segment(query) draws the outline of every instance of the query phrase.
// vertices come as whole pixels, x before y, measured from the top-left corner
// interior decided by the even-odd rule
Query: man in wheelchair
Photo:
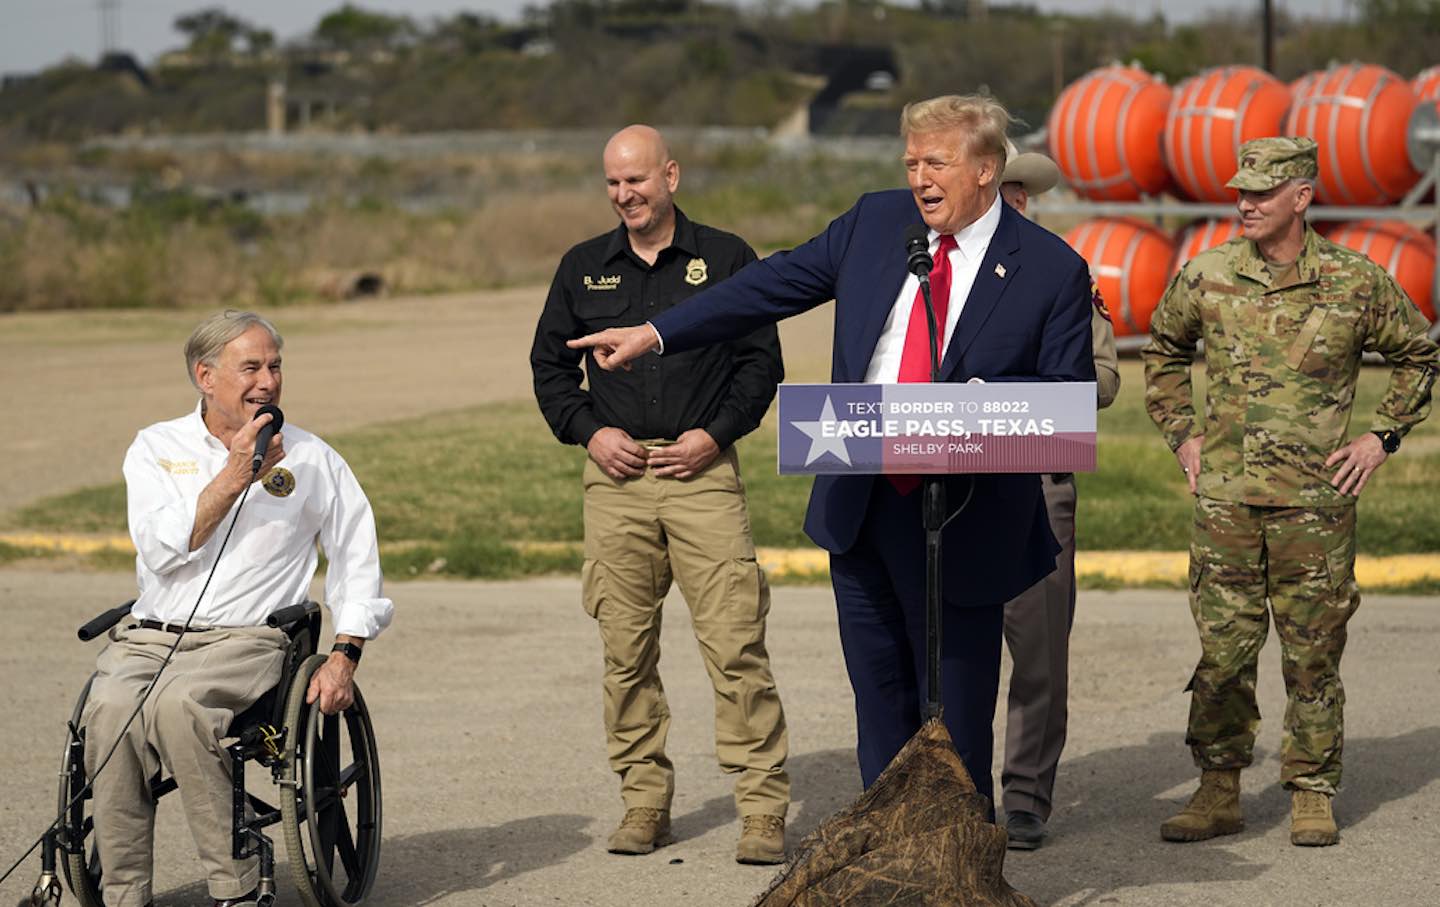
[[[266,623],[274,611],[304,600],[317,566],[317,543],[328,558],[325,596],[336,632],[334,649],[310,677],[304,698],[328,717],[351,707],[355,694],[352,678],[364,645],[390,623],[394,604],[384,596],[371,506],[344,459],[318,437],[288,424],[269,446],[258,471],[252,465],[258,435],[273,416],[256,412],[279,403],[282,337],[268,321],[253,313],[226,311],[199,324],[185,346],[186,369],[201,398],[193,413],[140,430],[124,460],[129,526],[135,546],[139,594],[127,618],[111,629],[83,710],[85,773],[93,782],[94,846],[101,867],[104,907],[145,907],[150,903],[155,809],[151,779],[161,774],[174,778],[215,907],[255,903],[261,866],[236,843],[232,758],[222,743],[236,717],[278,684],[290,637]],[[157,671],[161,675],[133,721],[126,725]],[[232,537],[224,542],[238,505]],[[113,746],[110,763],[95,774]]]

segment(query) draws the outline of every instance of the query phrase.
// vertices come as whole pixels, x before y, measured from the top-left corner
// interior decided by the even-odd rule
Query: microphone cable
[[[170,663],[190,625],[212,581],[221,559],[258,472],[256,469],[241,495],[227,530],[208,575],[196,601],[160,666],[143,692],[140,701],[123,726],[109,750],[81,790],[77,793],[59,810],[55,819],[11,866],[0,877],[0,884],[4,883],[35,850],[53,830],[62,824],[66,815],[75,804],[92,791],[95,779],[106,767],[125,738],[126,732],[144,707],[165,669]],[[66,723],[71,736],[78,735],[78,729]]]

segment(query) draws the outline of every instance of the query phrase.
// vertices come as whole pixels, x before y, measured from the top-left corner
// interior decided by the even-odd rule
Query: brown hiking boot
[[[1331,796],[1321,792],[1295,789],[1292,793],[1291,844],[1299,846],[1327,846],[1336,844],[1339,840],[1338,829],[1332,813]]]
[[[1239,769],[1203,771],[1199,788],[1182,811],[1161,825],[1161,839],[1174,842],[1191,842],[1205,840],[1216,836],[1237,833],[1245,828],[1239,800]]]
[[[783,863],[786,859],[784,836],[785,820],[778,816],[758,814],[745,816],[742,820],[742,830],[736,850],[736,862],[744,864],[757,864],[766,865]]]
[[[669,811],[661,809],[638,807],[628,809],[618,828],[609,838],[608,851],[617,854],[639,855],[651,853],[657,848],[673,843]]]

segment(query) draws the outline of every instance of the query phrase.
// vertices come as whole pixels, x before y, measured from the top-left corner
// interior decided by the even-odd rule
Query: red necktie
[[[931,378],[931,358],[928,322],[926,316],[923,291],[917,287],[905,338],[897,380],[902,383],[917,382],[929,382]],[[935,315],[939,355],[943,362],[945,346],[944,338],[951,283],[951,270],[948,252],[958,246],[953,235],[946,234],[941,236],[934,267],[930,275],[931,296]],[[896,474],[888,477],[899,493],[906,496],[919,486],[921,480],[913,475]]]

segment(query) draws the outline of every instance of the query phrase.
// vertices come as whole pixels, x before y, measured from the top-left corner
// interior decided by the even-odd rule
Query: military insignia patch
[[[698,286],[706,282],[708,278],[707,264],[703,258],[694,258],[687,264],[685,279],[687,283],[693,286]]]
[[[1113,322],[1113,321],[1097,284],[1092,280],[1091,290],[1092,294],[1092,304],[1098,314],[1108,322]]]
[[[275,497],[287,497],[295,490],[296,483],[294,476],[289,470],[278,466],[273,468],[262,477],[260,481],[265,491]]]

